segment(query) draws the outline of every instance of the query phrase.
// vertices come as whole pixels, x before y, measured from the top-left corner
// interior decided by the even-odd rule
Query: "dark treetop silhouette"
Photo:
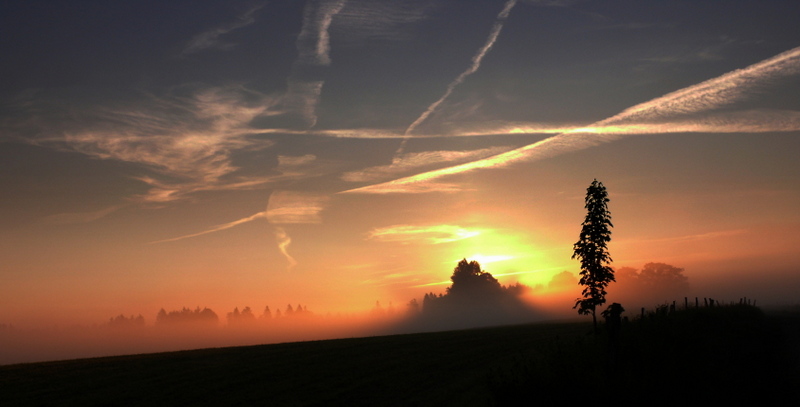
[[[596,307],[605,303],[606,288],[609,283],[615,281],[614,271],[610,266],[612,260],[608,252],[607,243],[611,240],[609,227],[613,227],[607,204],[609,201],[605,187],[595,179],[587,189],[585,204],[587,214],[583,222],[579,240],[574,244],[574,251],[572,258],[578,258],[581,263],[580,279],[579,284],[584,286],[582,293],[583,297],[576,300],[574,308],[578,308],[578,313],[584,315],[591,313],[595,330],[597,330]]]

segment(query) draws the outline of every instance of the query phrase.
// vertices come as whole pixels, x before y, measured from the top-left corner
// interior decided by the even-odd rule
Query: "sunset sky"
[[[28,326],[49,322],[96,323],[122,313],[143,315],[151,325],[159,308],[210,307],[222,315],[236,306],[257,309],[301,303],[316,313],[355,312],[380,304],[400,307],[429,291],[444,292],[458,259],[475,259],[504,284],[520,282],[545,292],[552,276],[565,270],[578,274],[578,262],[570,258],[585,212],[582,199],[595,177],[607,186],[614,225],[610,250],[615,266],[639,267],[650,261],[683,267],[697,296],[755,297],[763,303],[796,303],[800,292],[797,239],[800,216],[800,1],[698,1],[278,0],[264,2],[192,1],[19,1],[0,4],[0,238],[0,323]]]

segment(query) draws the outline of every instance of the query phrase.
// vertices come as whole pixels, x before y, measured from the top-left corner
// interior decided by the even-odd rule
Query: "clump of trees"
[[[208,308],[201,309],[199,306],[193,310],[185,307],[178,311],[178,310],[167,312],[162,308],[158,313],[156,317],[156,325],[186,324],[189,323],[216,324],[218,323],[219,319],[218,315],[212,310]]]
[[[662,301],[673,301],[689,294],[690,290],[689,279],[684,274],[684,269],[669,264],[657,262],[648,262],[640,270],[630,267],[622,267],[616,270],[617,284],[615,289],[614,296],[642,305]]]
[[[256,318],[249,306],[247,306],[240,312],[237,306],[233,311],[226,314],[226,316],[228,325],[249,324],[256,322]]]
[[[424,296],[421,311],[421,316],[429,318],[437,318],[481,322],[502,322],[507,318],[513,318],[529,314],[530,310],[520,298],[527,288],[519,283],[504,287],[492,274],[481,269],[480,264],[476,261],[469,261],[462,259],[455,268],[451,277],[452,284],[447,288],[445,294],[428,293]],[[415,301],[409,304],[409,309],[416,312],[419,306]]]

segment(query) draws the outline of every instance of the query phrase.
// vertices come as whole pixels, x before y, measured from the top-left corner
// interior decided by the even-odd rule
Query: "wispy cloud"
[[[288,263],[287,270],[291,271],[298,263],[288,252],[288,248],[292,241],[291,238],[282,227],[275,227],[275,233],[277,245],[280,251],[286,259]]]
[[[448,85],[444,94],[436,101],[432,104],[407,128],[405,134],[409,135],[431,115],[452,93],[456,87],[462,83],[470,75],[474,73],[478,70],[483,59],[495,43],[511,10],[518,0],[508,0],[501,11],[497,16],[496,20],[485,43],[472,58],[472,63],[468,69],[463,72],[453,81]],[[397,152],[397,156],[403,152],[408,139],[404,138]]]
[[[405,244],[417,243],[434,244],[448,243],[477,236],[481,234],[481,230],[464,228],[459,226],[451,225],[429,225],[425,226],[413,225],[394,225],[386,227],[373,229],[368,235],[368,239],[384,242],[395,242]]]
[[[270,197],[266,213],[267,219],[274,224],[311,224],[322,222],[321,214],[330,198],[323,195],[293,191],[274,191]]]
[[[233,153],[240,151],[254,151],[272,146],[272,141],[254,136],[259,133],[250,126],[251,120],[270,113],[280,97],[255,92],[236,85],[222,87],[200,88],[177,88],[165,96],[144,95],[132,100],[98,106],[44,98],[21,107],[27,114],[24,121],[6,124],[6,132],[24,134],[21,140],[32,144],[64,151],[75,151],[98,159],[119,161],[140,165],[143,174],[133,177],[151,185],[151,190],[137,199],[142,202],[165,202],[182,198],[196,191],[248,189],[269,181],[268,177],[248,177],[235,174],[240,168],[233,163]]]
[[[302,27],[296,41],[298,56],[292,67],[292,72],[287,82],[287,92],[281,105],[288,111],[299,114],[305,126],[309,128],[315,126],[317,120],[316,109],[321,95],[324,82],[321,68],[331,64],[330,51],[331,47],[329,29],[335,15],[341,11],[345,4],[345,0],[311,0],[305,4]]]
[[[71,114],[78,123],[41,123],[42,132],[49,135],[28,140],[34,144],[74,151],[100,159],[109,159],[138,164],[172,179],[168,182],[150,177],[139,178],[153,186],[154,190],[173,191],[169,194],[154,191],[152,196],[142,197],[146,201],[157,195],[170,195],[169,199],[177,199],[180,195],[203,188],[210,189],[215,187],[228,188],[235,183],[252,181],[247,179],[229,180],[222,179],[238,170],[231,160],[233,150],[254,150],[266,148],[272,145],[271,141],[247,137],[251,130],[248,124],[275,104],[274,98],[234,86],[203,89],[194,92],[187,96],[148,97],[144,102],[121,106],[94,107],[83,109],[73,107]]]
[[[337,16],[337,23],[333,30],[343,41],[348,46],[359,46],[368,40],[377,40],[385,42],[398,42],[412,39],[412,30],[407,29],[414,24],[427,18],[430,11],[437,7],[436,3],[428,0],[396,1],[349,0],[346,6]]]
[[[281,102],[281,107],[286,113],[299,115],[305,127],[312,127],[316,124],[317,120],[316,110],[321,96],[324,81],[320,80],[305,80],[297,78],[290,78],[287,85],[287,91]]]
[[[297,39],[298,58],[297,63],[304,65],[318,65],[322,66],[331,64],[330,53],[330,38],[329,29],[335,15],[341,11],[345,4],[345,0],[310,0],[306,5],[304,10],[303,25],[300,33]]]
[[[733,116],[720,115],[729,119],[727,126],[718,126],[707,119],[690,116],[699,113],[703,113],[729,105],[744,98],[747,92],[773,82],[779,78],[797,74],[800,70],[800,46],[743,69],[736,70],[721,76],[680,90],[627,109],[616,115],[585,127],[560,134],[523,147],[477,161],[427,172],[388,182],[345,191],[342,193],[386,193],[415,192],[425,188],[425,184],[445,176],[461,173],[478,169],[503,167],[516,162],[540,160],[618,140],[632,134],[651,134],[660,128],[662,132],[668,132],[672,121],[692,123],[685,130],[708,128],[726,128],[733,130],[738,119]],[[776,122],[779,128],[791,128],[796,121],[795,113],[788,114],[784,112]],[[775,128],[770,125],[763,126],[751,125],[738,127],[740,131],[756,128]],[[601,129],[614,129],[608,132],[601,132]],[[647,133],[637,126],[648,128]],[[628,129],[628,133],[619,130]],[[751,119],[758,120],[751,115]]]
[[[250,25],[255,22],[254,14],[266,4],[259,4],[252,7],[237,17],[235,21],[224,24],[199,34],[192,38],[182,52],[183,55],[194,53],[209,49],[224,50],[233,48],[235,44],[223,41],[219,38],[233,31]]]
[[[313,154],[298,156],[282,155],[278,157],[278,166],[269,175],[246,175],[233,159],[238,154],[262,150],[274,146],[273,141],[259,136],[265,131],[253,129],[251,123],[254,119],[272,114],[280,97],[258,93],[240,86],[189,89],[176,89],[173,94],[163,96],[147,95],[143,99],[104,106],[61,106],[54,104],[46,107],[54,110],[41,117],[32,114],[26,122],[10,126],[15,131],[36,131],[36,135],[22,140],[36,145],[81,153],[98,159],[119,161],[139,165],[142,173],[131,177],[148,185],[147,192],[133,198],[135,202],[146,204],[173,202],[199,192],[256,189],[280,182],[318,175],[322,170]],[[32,111],[41,110],[42,106],[33,106]]]

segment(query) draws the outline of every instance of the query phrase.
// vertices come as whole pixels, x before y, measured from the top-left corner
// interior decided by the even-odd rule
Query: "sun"
[[[554,271],[559,268],[558,264],[548,257],[548,250],[538,247],[525,235],[504,230],[482,230],[480,235],[457,242],[450,251],[447,262],[453,264],[464,258],[470,261],[475,260],[480,264],[482,269],[497,277],[505,284],[511,284],[518,282],[527,285],[547,284]]]

